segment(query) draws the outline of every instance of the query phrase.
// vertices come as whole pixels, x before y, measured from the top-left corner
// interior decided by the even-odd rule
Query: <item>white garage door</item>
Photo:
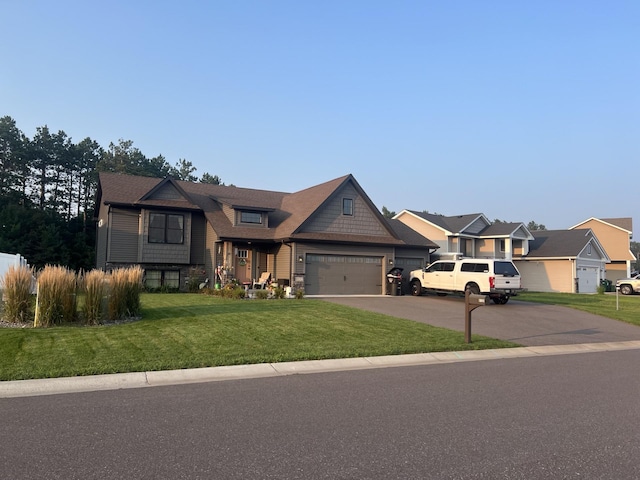
[[[382,294],[382,257],[342,255],[316,254],[306,254],[305,293],[309,295],[354,294]]]
[[[598,267],[582,266],[577,266],[578,283],[579,293],[596,293],[598,285]]]

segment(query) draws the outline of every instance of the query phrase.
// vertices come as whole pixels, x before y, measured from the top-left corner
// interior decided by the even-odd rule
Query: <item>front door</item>
[[[252,281],[251,272],[251,258],[250,251],[246,249],[239,248],[236,255],[234,268],[236,280],[240,283],[246,283]]]

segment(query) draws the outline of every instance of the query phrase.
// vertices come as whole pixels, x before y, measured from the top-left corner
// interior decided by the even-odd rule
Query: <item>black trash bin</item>
[[[387,295],[398,296],[402,295],[402,273],[403,269],[399,267],[393,267],[387,274],[387,286],[386,293]]]
[[[613,282],[610,280],[606,279],[602,279],[599,284],[603,287],[605,292],[611,292],[615,291],[614,287],[613,286]]]

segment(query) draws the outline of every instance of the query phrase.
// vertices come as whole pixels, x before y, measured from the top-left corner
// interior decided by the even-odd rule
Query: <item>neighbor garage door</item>
[[[598,267],[582,266],[577,266],[578,283],[579,293],[594,293],[597,291],[598,283]]]
[[[305,293],[309,295],[348,294],[382,294],[382,257],[320,254],[306,254]]]

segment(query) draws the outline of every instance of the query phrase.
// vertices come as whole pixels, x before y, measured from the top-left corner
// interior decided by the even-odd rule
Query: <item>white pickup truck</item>
[[[515,295],[522,290],[520,273],[510,260],[500,259],[463,259],[449,261],[445,260],[433,262],[425,268],[410,272],[410,279],[411,291],[413,295],[420,295],[425,291],[432,291],[441,295],[451,293],[463,293],[468,289],[471,293],[489,295],[495,304],[506,304],[511,296]]]

